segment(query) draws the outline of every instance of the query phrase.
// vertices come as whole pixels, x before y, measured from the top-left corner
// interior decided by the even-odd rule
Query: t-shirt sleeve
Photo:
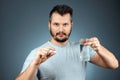
[[[37,49],[34,49],[34,51],[33,49],[27,57],[24,63],[22,68],[21,73],[24,72],[33,60],[35,57]],[[37,72],[36,72],[35,76],[35,80],[38,80],[37,75],[36,76]]]
[[[34,51],[33,49],[27,57],[24,63],[22,68],[21,73],[24,72],[33,60],[35,56],[36,52],[36,49],[34,49]]]

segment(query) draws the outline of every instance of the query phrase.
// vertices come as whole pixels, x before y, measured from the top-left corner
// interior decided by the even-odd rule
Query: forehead
[[[69,13],[62,15],[61,15],[57,13],[53,13],[51,17],[51,22],[56,22],[61,23],[59,22],[64,23],[66,22],[67,23],[71,21],[71,17]]]

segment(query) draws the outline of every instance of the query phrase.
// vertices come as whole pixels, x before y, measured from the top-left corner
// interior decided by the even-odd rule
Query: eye
[[[68,26],[68,23],[64,23],[63,25],[64,27]]]
[[[60,25],[57,23],[52,24],[57,27],[58,26]]]

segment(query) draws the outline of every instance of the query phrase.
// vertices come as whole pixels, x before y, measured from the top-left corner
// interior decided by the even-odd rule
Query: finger
[[[84,41],[84,45],[89,46],[93,43],[93,40],[89,39],[87,39]]]
[[[84,39],[80,39],[80,43],[83,44],[85,43],[85,40]]]
[[[50,50],[55,50],[55,48],[48,46],[47,49]]]
[[[48,52],[51,51],[49,50],[55,51],[55,49],[51,47],[47,46],[48,47],[44,47],[44,50]]]
[[[47,54],[48,49],[46,48],[40,48],[37,53],[40,57],[41,58],[45,57]]]
[[[38,56],[39,54],[40,58],[44,58],[45,56],[45,52],[44,48],[41,48],[38,52]]]
[[[56,54],[56,50],[49,50],[47,57],[50,57]]]
[[[47,56],[47,52],[44,47],[43,49],[42,47],[41,51],[41,55],[40,53],[41,57],[40,60],[41,58],[41,62],[43,62],[48,59]]]
[[[93,39],[93,43],[96,47],[99,46],[100,46],[100,40],[99,42],[98,38],[94,37]]]
[[[96,46],[99,45],[99,40],[95,37],[91,37],[93,38],[86,39],[86,45],[90,45],[95,44]]]
[[[96,48],[97,47],[95,43],[93,43],[90,45],[92,48]]]
[[[56,55],[56,50],[52,47],[48,46],[42,49],[45,51],[43,51],[46,57],[48,58],[54,55],[55,53]]]
[[[56,50],[52,47],[47,47],[47,52],[48,54],[55,53],[56,53]]]
[[[99,48],[93,48],[93,51],[94,49],[97,53],[98,49]]]
[[[89,45],[89,40],[87,39],[81,39],[80,42],[81,44],[86,46]]]

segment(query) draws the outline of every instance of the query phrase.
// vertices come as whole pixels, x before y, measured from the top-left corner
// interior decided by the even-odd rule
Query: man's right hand
[[[40,64],[47,60],[47,59],[55,54],[56,54],[56,50],[54,48],[50,47],[46,47],[38,49],[38,50],[36,54],[35,58],[32,63],[34,65],[39,66],[39,64]]]
[[[16,80],[34,80],[35,77],[34,77],[37,69],[41,63],[47,60],[47,59],[55,54],[56,54],[56,50],[54,48],[50,47],[46,47],[42,48],[38,49],[38,50],[34,59],[31,64],[30,64],[26,70],[17,76]]]

